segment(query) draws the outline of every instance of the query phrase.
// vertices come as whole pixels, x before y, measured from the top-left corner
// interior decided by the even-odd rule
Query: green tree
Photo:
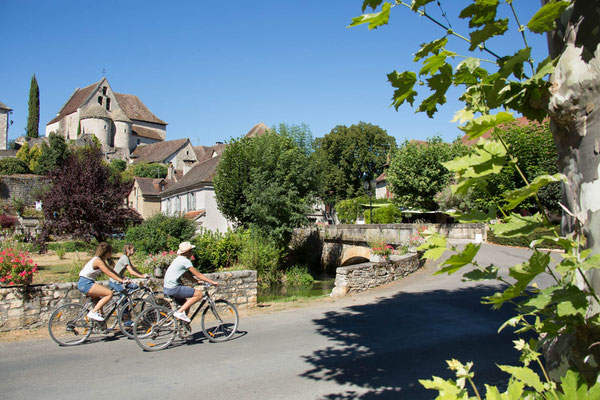
[[[26,136],[32,138],[39,138],[39,122],[40,106],[39,89],[35,74],[31,78],[29,97],[27,125],[26,132]]]
[[[382,173],[388,157],[396,147],[396,142],[394,137],[388,135],[386,131],[379,127],[368,123],[361,122],[349,127],[341,125],[337,126],[329,133],[323,137],[316,140],[316,146],[315,157],[321,171],[321,198],[328,204],[334,204],[341,200],[356,197],[364,194],[363,183],[365,179],[374,179]]]
[[[30,172],[28,166],[25,162],[20,159],[16,158],[4,158],[0,160],[0,175],[26,174]]]
[[[189,241],[194,235],[196,226],[194,222],[187,219],[181,216],[169,216],[159,213],[147,219],[139,225],[128,229],[125,236],[126,241],[133,243],[140,252],[145,253],[157,253],[163,251],[175,250],[181,241]]]
[[[40,149],[41,151],[34,167],[33,172],[39,175],[48,175],[50,172],[59,167],[68,159],[70,153],[69,148],[65,140],[61,135],[55,134],[50,134],[49,139],[49,145],[44,142],[42,142]]]
[[[387,171],[386,176],[390,184],[394,202],[405,208],[417,208],[429,210],[437,210],[439,205],[435,201],[435,195],[446,187],[449,183],[453,173],[444,167],[441,163],[449,161],[458,156],[466,153],[466,148],[459,140],[451,144],[444,143],[438,135],[427,140],[427,142],[405,141],[394,153]]]
[[[303,149],[299,148],[290,137],[269,131],[260,137],[234,139],[229,144],[223,154],[213,180],[218,207],[222,214],[240,226],[257,228],[270,237],[283,241],[289,238],[294,228],[304,225],[308,222],[306,215],[315,199],[317,183],[315,168]]]
[[[159,163],[149,163],[141,162],[143,163],[133,164],[127,168],[130,169],[134,176],[138,177],[151,178],[165,178],[168,172],[168,168],[166,165]]]

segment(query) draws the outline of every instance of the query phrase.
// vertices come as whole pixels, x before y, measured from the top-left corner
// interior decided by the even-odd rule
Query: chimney
[[[183,173],[184,176],[192,169],[195,164],[195,161],[193,160],[184,160],[184,164]]]
[[[168,166],[167,179],[174,180],[175,178],[175,169],[171,162]]]

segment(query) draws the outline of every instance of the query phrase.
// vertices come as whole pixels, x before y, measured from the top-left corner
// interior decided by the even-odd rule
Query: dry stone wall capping
[[[61,304],[72,302],[77,303],[85,303],[85,298],[77,288],[77,283],[58,283],[43,285],[33,285],[26,287],[0,288],[0,332],[13,330],[45,327],[53,311]],[[224,298],[232,302],[240,309],[257,306],[257,271],[233,271],[205,274],[208,278],[218,281],[219,285],[215,290],[214,299]],[[149,285],[158,290],[162,290],[162,279],[152,279]],[[108,281],[99,281],[101,285],[108,286]],[[136,282],[140,280],[132,280]]]
[[[423,265],[420,256],[416,253],[399,256],[391,256],[388,261],[379,263],[364,263],[343,267],[338,267],[336,271],[335,286],[331,294],[332,297],[339,297],[351,293],[361,292],[402,278],[418,270]]]

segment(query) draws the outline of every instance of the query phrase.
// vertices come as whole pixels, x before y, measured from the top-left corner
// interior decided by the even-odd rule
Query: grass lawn
[[[44,284],[60,282],[69,282],[77,280],[78,274],[83,267],[94,255],[86,252],[66,252],[61,260],[54,251],[49,251],[45,254],[32,254],[33,261],[38,265],[38,272],[34,275],[33,284]],[[116,261],[123,254],[114,254],[112,258]]]

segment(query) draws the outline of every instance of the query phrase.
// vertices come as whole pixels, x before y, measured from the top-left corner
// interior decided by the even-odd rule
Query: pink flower
[[[0,278],[0,282],[5,282],[5,278]]]
[[[23,271],[18,274],[22,277],[23,277],[27,274],[25,273],[27,272]]]
[[[166,251],[162,253],[162,256],[164,256],[168,253]]]

